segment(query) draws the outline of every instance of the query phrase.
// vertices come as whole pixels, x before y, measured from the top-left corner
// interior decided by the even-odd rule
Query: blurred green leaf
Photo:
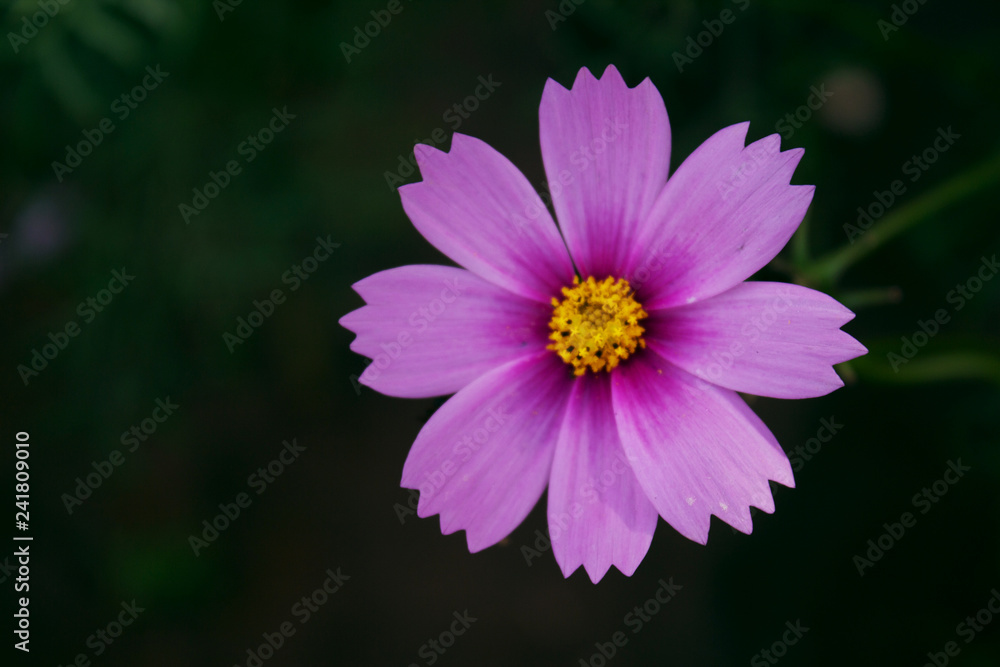
[[[76,21],[74,25],[75,31],[81,41],[94,50],[101,53],[121,68],[126,69],[140,60],[145,47],[144,40],[135,29],[109,13],[97,10],[88,13],[85,19]]]

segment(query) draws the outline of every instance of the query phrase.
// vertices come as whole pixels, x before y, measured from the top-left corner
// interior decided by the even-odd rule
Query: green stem
[[[808,229],[810,220],[810,216],[807,215],[798,228],[792,238],[792,261],[795,266],[808,266],[810,259],[810,255],[808,245]]]
[[[855,360],[855,366],[861,376],[880,381],[906,384],[942,381],[983,380],[1000,385],[1000,359],[994,355],[975,352],[960,351],[940,354],[933,357],[912,359],[900,367],[897,373],[892,371],[888,364],[871,362],[867,360]]]
[[[804,268],[803,272],[809,283],[829,286],[834,285],[846,269],[890,240],[916,224],[931,217],[954,202],[1000,179],[1000,156],[996,156],[971,170],[957,176],[890,214],[865,233],[856,243],[844,246],[817,260],[813,266]]]
[[[881,288],[873,288],[853,291],[840,294],[838,299],[843,305],[852,310],[856,310],[861,308],[900,302],[902,294],[898,287],[883,287]]]

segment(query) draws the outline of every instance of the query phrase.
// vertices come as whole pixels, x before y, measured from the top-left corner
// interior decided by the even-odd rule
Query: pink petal
[[[512,360],[545,349],[552,307],[519,297],[463,269],[443,266],[420,265],[396,268],[377,273],[355,284],[354,288],[365,300],[367,305],[343,317],[339,323],[357,334],[351,349],[374,360],[360,376],[360,382],[384,394],[409,398],[429,397],[453,393],[487,372]]]
[[[456,262],[488,281],[522,296],[548,303],[574,276],[572,263],[556,226],[541,200],[522,173],[507,159],[481,140],[455,132],[449,154],[425,145],[417,145],[414,149],[424,181],[399,187],[404,209],[419,232],[439,250]]]
[[[640,273],[640,292],[646,311],[699,301],[724,291],[749,277],[777,255],[799,225],[812,198],[814,186],[790,186],[789,180],[804,151],[798,148],[779,153],[779,135],[770,135],[744,148],[748,123],[741,123],[719,131],[700,146],[684,161],[666,185],[640,230],[633,257],[625,268],[629,274]]]
[[[853,318],[854,314],[828,295],[799,285],[764,282],[747,282],[706,300],[691,305],[651,312],[647,328],[649,345],[671,362],[702,379],[736,391],[779,398],[804,398],[824,395],[844,385],[831,366],[865,354],[867,350],[839,327]]]
[[[624,450],[631,461],[638,481],[661,516],[683,535],[702,544],[706,543],[712,514],[746,534],[753,530],[749,506],[755,506],[769,513],[774,510],[768,478],[790,487],[795,485],[787,457],[773,436],[736,393],[702,381],[647,350],[619,368],[612,379],[613,402]]]
[[[564,363],[550,351],[540,355],[515,361],[492,371],[463,388],[437,411],[419,433],[404,466],[401,486],[420,490],[418,513],[421,518],[440,513],[442,533],[448,534],[465,529],[470,551],[476,552],[501,540],[520,524],[539,499],[548,481],[556,442],[570,392],[573,377]]]
[[[572,256],[584,277],[592,275],[602,278],[617,273],[630,253],[636,232],[667,179],[670,155],[670,127],[662,97],[648,78],[630,90],[615,67],[609,66],[599,81],[585,68],[580,71],[570,91],[551,79],[547,81],[540,106],[540,133],[542,154],[555,211]]]
[[[595,584],[600,580],[613,564],[628,577],[632,574],[647,552],[656,526],[657,512],[639,486],[619,439],[613,410],[609,373],[596,376],[584,376],[575,382],[556,447],[548,496],[549,531],[555,557],[566,578],[582,564]]]

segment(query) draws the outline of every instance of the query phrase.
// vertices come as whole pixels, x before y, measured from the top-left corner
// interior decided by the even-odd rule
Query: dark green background
[[[386,2],[243,2],[221,19],[207,0],[72,0],[15,54],[6,36],[39,7],[32,1],[7,3],[0,57],[3,161],[0,167],[0,348],[4,352],[0,486],[12,497],[14,433],[31,433],[32,653],[10,664],[67,664],[83,652],[97,665],[245,665],[246,650],[292,617],[292,604],[322,584],[328,567],[351,579],[265,665],[424,665],[420,647],[466,609],[477,620],[436,665],[577,665],[621,629],[629,638],[609,665],[746,665],[798,619],[809,629],[781,665],[924,664],[928,653],[958,640],[957,666],[994,665],[1000,660],[999,619],[966,645],[955,626],[984,606],[1000,580],[997,534],[1000,281],[989,282],[897,375],[885,358],[939,308],[951,308],[945,295],[1000,249],[997,213],[998,10],[994,3],[928,1],[886,41],[877,23],[890,18],[892,3],[723,2],[584,2],[553,29],[546,15],[558,2],[411,2],[348,64],[340,48]],[[385,267],[446,261],[412,228],[385,177],[418,141],[447,126],[441,114],[474,92],[479,75],[502,83],[460,127],[510,157],[539,188],[545,180],[538,144],[537,105],[547,76],[569,86],[581,66],[598,72],[615,63],[631,86],[650,76],[666,100],[673,132],[673,168],[716,129],[749,119],[751,141],[775,132],[775,123],[808,100],[811,86],[836,84],[834,96],[781,146],[807,149],[794,182],[817,184],[805,239],[781,255],[795,277],[828,291],[858,312],[847,327],[872,353],[841,371],[849,385],[827,397],[802,401],[750,400],[788,451],[805,443],[831,415],[844,428],[796,473],[797,490],[776,487],[776,514],[757,514],[752,537],[715,521],[708,547],[693,544],[661,521],[649,553],[633,578],[613,572],[595,587],[581,570],[566,582],[548,551],[527,566],[521,549],[545,529],[544,500],[505,544],[469,556],[463,534],[441,537],[438,520],[396,515],[412,498],[398,483],[408,448],[438,401],[393,399],[352,384],[364,367],[337,319],[362,303],[349,285]],[[949,126],[961,136],[870,231],[908,215],[913,224],[829,281],[817,260],[847,243],[843,226],[902,174],[902,165]],[[318,235],[342,245],[247,341],[230,353],[221,337],[314,248]],[[293,437],[307,449],[197,558],[187,540]],[[972,469],[861,578],[852,560],[958,458]],[[77,312],[123,266],[137,278],[26,386],[16,370]],[[181,407],[70,515],[61,498],[117,448],[121,433],[150,416],[156,399],[168,397]],[[296,119],[187,225],[177,209],[284,106]],[[107,116],[116,129],[60,183],[51,166]],[[97,658],[86,639],[133,599],[146,611]],[[684,588],[635,635],[623,620],[669,577]],[[728,7],[738,16],[680,73],[673,57]],[[110,105],[157,65],[170,75],[121,121]],[[792,279],[771,267],[765,278]]]

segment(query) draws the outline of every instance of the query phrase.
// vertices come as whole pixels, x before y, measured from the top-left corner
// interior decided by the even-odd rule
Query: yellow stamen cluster
[[[553,342],[546,348],[556,352],[565,363],[573,365],[575,376],[583,375],[588,367],[595,373],[603,369],[610,371],[639,347],[645,348],[644,329],[638,322],[649,316],[634,298],[628,280],[609,277],[598,283],[592,276],[582,283],[574,277],[574,286],[562,288],[563,300],[551,299],[554,310],[549,326],[552,331],[550,338]]]

